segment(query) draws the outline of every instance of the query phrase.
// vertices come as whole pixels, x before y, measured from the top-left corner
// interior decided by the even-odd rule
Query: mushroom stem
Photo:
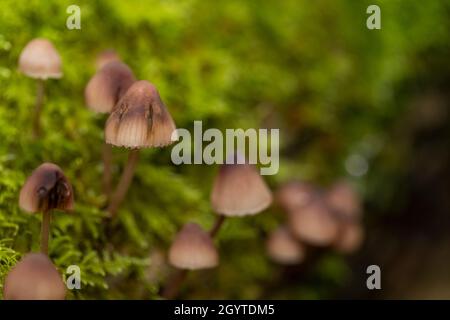
[[[218,215],[216,219],[214,224],[209,233],[212,239],[218,232],[223,224],[224,220],[225,220],[225,216],[223,215]]]
[[[51,214],[50,210],[45,209],[42,213],[43,219],[42,218],[41,231],[41,252],[46,255],[48,255],[48,248],[50,229]]]
[[[131,183],[135,170],[136,165],[138,161],[139,155],[139,149],[134,149],[129,152],[128,160],[121,177],[119,182],[112,196],[111,201],[109,205],[107,210],[109,213],[109,217],[113,218],[115,216],[120,205],[124,199]]]
[[[180,270],[177,270],[174,274],[173,273],[162,293],[162,297],[166,298],[167,299],[172,299],[176,298],[178,294],[182,284],[188,274],[188,270],[184,269]]]
[[[104,143],[102,152],[103,164],[103,174],[102,183],[103,191],[107,198],[108,200],[109,198],[111,193],[112,169],[112,147],[108,144]]]
[[[39,137],[41,129],[40,126],[40,119],[43,105],[44,95],[44,80],[42,79],[38,79],[36,85],[37,85],[36,98],[34,115],[33,124],[33,135],[35,138]]]

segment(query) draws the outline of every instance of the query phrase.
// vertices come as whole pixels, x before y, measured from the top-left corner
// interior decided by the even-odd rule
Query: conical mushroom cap
[[[334,247],[338,252],[349,254],[357,251],[361,246],[364,240],[364,230],[361,224],[357,222],[347,222],[342,223],[339,235],[335,241]]]
[[[305,250],[303,246],[298,240],[294,238],[286,227],[280,227],[274,231],[270,234],[266,244],[267,253],[272,260],[278,263],[288,265],[301,263],[303,261],[305,254]]]
[[[361,205],[359,197],[349,183],[341,181],[332,186],[326,195],[326,200],[329,206],[341,214],[350,218],[358,218],[361,214]]]
[[[215,212],[227,216],[237,216],[254,215],[266,209],[272,203],[272,193],[257,170],[256,167],[247,163],[241,164],[234,160],[234,164],[225,164],[221,165],[219,172],[215,179],[211,196],[212,207]]]
[[[169,262],[174,266],[181,269],[188,269],[192,270],[210,268],[217,266],[219,261],[218,253],[209,234],[203,230],[197,224],[191,223],[187,223],[176,236],[174,241],[171,246],[169,252]]]
[[[299,209],[307,205],[317,194],[317,192],[313,186],[309,184],[297,181],[292,181],[282,185],[278,190],[276,194],[276,199],[280,206],[285,210],[289,212],[295,210]]]
[[[136,81],[128,90],[113,109],[107,121],[105,129],[105,137],[107,143],[117,146],[130,148],[161,147],[173,143],[171,137],[176,128],[172,118],[162,101],[154,85],[146,81]]]
[[[6,278],[3,292],[5,300],[64,300],[66,293],[66,287],[63,282],[61,277],[56,268],[47,256],[41,253],[29,253],[23,257],[9,273]]]
[[[115,61],[119,61],[121,60],[119,56],[114,50],[110,49],[108,50],[103,51],[97,56],[95,64],[98,71],[99,70],[104,66],[109,63]]]
[[[47,210],[58,209],[67,211],[73,209],[73,190],[71,185],[60,168],[56,165],[51,163],[44,163],[33,171],[26,181],[20,192],[19,201],[19,206],[24,210],[31,213]]]
[[[61,63],[61,59],[59,54],[51,42],[46,39],[38,38],[29,42],[22,51],[19,60],[19,70],[26,75],[33,78],[45,79],[52,78],[62,78]]]
[[[87,106],[96,112],[103,113],[109,113],[122,96],[125,94],[128,89],[136,80],[130,68],[124,63],[118,61],[114,61],[107,64],[96,73],[89,81],[85,89],[85,98]]]
[[[293,234],[301,240],[316,246],[326,246],[331,244],[337,237],[339,229],[339,222],[336,217],[334,217],[329,209],[319,200],[315,200],[308,205],[301,209],[288,213],[288,217],[290,228]]]

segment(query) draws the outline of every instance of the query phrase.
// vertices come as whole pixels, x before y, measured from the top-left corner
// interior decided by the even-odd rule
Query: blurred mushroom
[[[114,106],[136,80],[130,68],[125,64],[119,61],[113,61],[103,66],[89,81],[85,89],[85,98],[87,106],[94,111],[100,113],[110,113]]]
[[[88,107],[94,111],[100,113],[109,113],[128,89],[136,80],[130,68],[125,64],[119,61],[112,61],[103,66],[89,81],[85,89],[85,100]],[[103,166],[103,176],[102,180],[103,190],[106,195],[109,196],[111,191],[111,186],[112,176],[111,172],[112,158],[112,147],[105,142],[102,150]]]
[[[198,269],[212,268],[218,265],[219,259],[218,253],[209,234],[203,230],[200,226],[194,223],[187,223],[176,236],[169,250],[169,262],[174,266],[181,269],[197,270]]]
[[[267,240],[266,245],[267,252],[270,258],[274,261],[281,264],[288,265],[297,264],[302,262],[304,258],[305,254],[305,249],[301,243],[296,239],[292,235],[286,227],[282,226],[272,232]]]
[[[129,157],[124,171],[117,187],[112,197],[108,210],[111,217],[115,216],[119,206],[123,200],[130,185],[138,158],[140,148],[155,147],[160,147],[168,145],[172,143],[172,134],[176,129],[175,124],[170,114],[163,103],[155,86],[146,81],[136,81],[128,90],[113,109],[106,123],[105,130],[105,136],[106,142],[116,146],[130,148]]]
[[[74,201],[73,198],[73,190],[71,185],[60,168],[56,165],[51,163],[44,163],[32,172],[26,181],[20,192],[19,201],[19,206],[24,210],[30,213],[42,212],[43,216],[41,235],[41,251],[48,255],[48,244],[50,228],[51,211],[55,209],[66,211],[72,210]]]
[[[64,300],[66,293],[66,287],[62,280],[61,276],[54,265],[46,255],[41,253],[28,253],[13,268],[6,277],[4,285],[3,295],[5,300]]]
[[[213,237],[217,232],[224,221],[224,217],[254,215],[266,209],[272,203],[272,193],[258,172],[255,166],[249,164],[237,154],[233,154],[234,160],[233,164],[222,164],[215,179],[211,195],[211,202],[213,210],[220,215],[210,233]]]
[[[319,246],[328,246],[336,239],[339,229],[339,222],[329,209],[323,202],[321,199],[316,199],[304,207],[288,213],[288,219],[290,228],[294,235],[300,239],[312,245]]]
[[[61,59],[59,54],[51,42],[47,39],[37,38],[29,42],[22,51],[19,58],[19,70],[26,75],[37,80],[37,92],[35,108],[35,112],[33,126],[33,133],[36,138],[40,133],[40,115],[42,110],[44,95],[44,81],[49,78],[62,78],[61,63]]]
[[[326,201],[331,208],[336,211],[340,214],[350,218],[356,218],[360,216],[361,212],[361,205],[358,194],[354,190],[349,183],[344,181],[341,181],[334,184],[327,193],[325,197]]]
[[[282,208],[288,212],[301,208],[305,206],[316,196],[317,192],[313,186],[307,183],[296,181],[292,181],[282,185],[278,190],[276,194],[276,201]]]
[[[119,61],[121,60],[119,56],[114,50],[110,49],[106,50],[105,50],[98,54],[95,65],[96,65],[96,69],[99,70],[104,66],[109,63],[115,61]]]
[[[351,221],[346,221],[341,224],[339,235],[336,239],[334,243],[334,247],[337,251],[342,253],[349,254],[354,252],[358,250],[361,246],[363,242],[364,238],[364,230],[361,224],[357,222]]]

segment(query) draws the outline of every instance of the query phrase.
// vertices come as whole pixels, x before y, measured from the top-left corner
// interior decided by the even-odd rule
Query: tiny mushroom
[[[266,245],[266,249],[269,256],[272,260],[280,264],[288,265],[297,264],[301,263],[305,256],[305,249],[303,245],[296,239],[292,235],[288,229],[284,226],[280,226],[270,234],[267,240]]]
[[[364,240],[364,230],[362,226],[359,222],[351,221],[346,221],[341,224],[339,235],[334,242],[334,247],[337,251],[345,254],[349,254],[354,252],[358,250],[361,246]]]
[[[284,184],[279,188],[276,194],[276,202],[285,210],[289,212],[303,207],[305,206],[315,197],[317,192],[314,187],[310,184],[304,182],[296,181],[292,181]]]
[[[48,254],[48,241],[50,230],[50,219],[51,211],[55,209],[65,211],[70,211],[73,207],[74,202],[73,195],[73,190],[71,185],[60,168],[56,165],[51,163],[44,163],[34,170],[32,174],[27,179],[20,192],[19,201],[19,206],[25,211],[32,213],[42,212],[43,216],[41,235],[41,252]]]
[[[22,51],[19,58],[19,70],[26,75],[37,80],[37,90],[35,106],[35,111],[33,123],[33,134],[36,138],[40,133],[40,115],[42,111],[44,96],[44,80],[51,78],[62,78],[61,59],[59,54],[51,42],[46,39],[38,38],[29,42]]]
[[[114,106],[136,80],[130,68],[125,64],[119,61],[114,61],[106,64],[91,78],[86,87],[85,92],[85,98],[87,106],[94,111],[100,113],[110,113]]]
[[[3,293],[5,300],[61,300],[65,299],[66,291],[66,287],[62,280],[61,276],[54,265],[46,255],[42,253],[28,253],[16,264],[6,277],[4,285]]]
[[[344,181],[341,181],[334,184],[326,194],[326,200],[329,206],[340,214],[352,218],[359,218],[362,210],[360,200],[358,195],[349,183]]]
[[[169,250],[169,262],[174,266],[181,269],[195,270],[215,267],[218,265],[219,259],[218,253],[209,234],[198,225],[194,223],[187,223],[178,233]]]
[[[290,229],[295,236],[301,240],[315,246],[326,246],[331,245],[338,235],[339,229],[339,222],[326,205],[320,198],[316,198],[316,199],[303,208],[293,211],[288,213],[288,218]]]
[[[98,71],[99,70],[104,66],[109,63],[115,61],[119,61],[121,60],[119,55],[113,50],[111,49],[107,49],[109,50],[105,50],[98,54],[95,64]]]
[[[130,185],[138,159],[139,151],[140,148],[159,147],[167,146],[176,140],[176,129],[175,124],[170,114],[161,99],[156,87],[149,82],[140,80],[134,83],[122,97],[113,109],[106,123],[105,130],[105,138],[107,143],[112,145],[131,149],[126,166],[108,207],[108,211],[111,217],[115,216],[119,206],[123,200]]]

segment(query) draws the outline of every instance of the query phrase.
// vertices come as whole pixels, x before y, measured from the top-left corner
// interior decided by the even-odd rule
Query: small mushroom
[[[136,80],[130,68],[125,64],[119,61],[114,61],[105,65],[91,78],[86,87],[85,92],[85,98],[87,106],[94,111],[100,113],[110,113],[114,106]]]
[[[358,195],[349,183],[344,181],[341,181],[334,184],[326,194],[326,201],[331,208],[336,211],[340,214],[346,216],[350,218],[358,218],[361,214],[361,205],[360,200]]]
[[[3,294],[5,300],[64,300],[66,295],[66,287],[63,282],[61,276],[49,258],[44,253],[27,253],[13,268],[8,274],[5,280]]]
[[[38,38],[29,42],[22,51],[19,58],[19,70],[26,75],[37,80],[37,91],[35,107],[35,112],[33,124],[33,134],[36,138],[40,133],[40,115],[42,110],[44,95],[44,80],[51,78],[62,78],[61,63],[61,59],[59,54],[51,42],[46,39]]]
[[[169,250],[169,262],[174,266],[181,269],[195,270],[215,267],[218,265],[219,259],[218,253],[209,234],[198,225],[194,223],[187,223],[176,236]]]
[[[48,253],[48,243],[51,211],[57,209],[57,210],[68,211],[72,210],[74,202],[73,197],[73,190],[71,185],[60,168],[56,165],[51,163],[44,163],[32,172],[26,181],[20,192],[19,201],[19,206],[25,211],[32,213],[42,212],[43,216],[41,236],[41,251],[46,254]]]
[[[354,253],[360,248],[363,242],[364,238],[364,230],[362,226],[359,222],[351,221],[346,221],[341,224],[341,226],[339,235],[336,239],[333,246],[339,252],[346,254]]]
[[[105,130],[105,136],[106,142],[115,146],[130,148],[128,160],[121,178],[113,195],[108,210],[111,217],[115,216],[119,206],[123,200],[131,183],[137,162],[140,148],[157,147],[161,147],[173,143],[172,134],[176,129],[175,124],[170,114],[163,103],[155,86],[146,81],[136,81],[128,90],[115,106],[106,123]]]
[[[294,210],[299,209],[307,205],[317,194],[317,192],[313,186],[307,183],[302,182],[298,181],[292,181],[282,185],[278,190],[276,194],[276,202],[285,210],[289,212]]]
[[[111,49],[107,49],[109,50],[105,50],[98,54],[95,64],[98,71],[99,70],[104,66],[109,63],[115,61],[119,61],[121,60],[119,55],[113,50]]]
[[[300,239],[312,245],[319,246],[328,246],[336,239],[339,229],[339,222],[329,209],[323,202],[321,199],[316,199],[303,208],[293,211],[288,213],[288,219],[290,228],[293,234]]]
[[[305,249],[303,245],[296,239],[295,239],[287,228],[282,226],[272,232],[267,240],[266,245],[266,249],[269,256],[272,260],[280,264],[287,265],[299,264],[304,260],[305,254]]]

